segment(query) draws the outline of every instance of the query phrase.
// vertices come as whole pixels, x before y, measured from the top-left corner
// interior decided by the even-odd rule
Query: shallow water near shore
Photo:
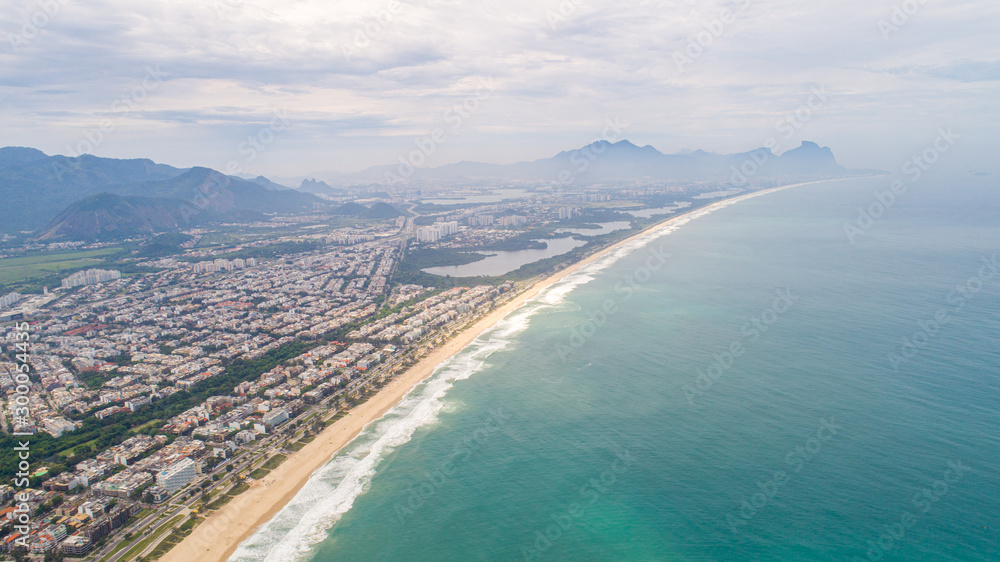
[[[851,243],[843,228],[889,184],[887,177],[805,185],[712,209],[624,247],[572,274],[483,334],[319,470],[291,503],[236,551],[235,560],[611,560],[980,560],[993,559],[1000,534],[1000,437],[1000,274],[990,277],[992,258],[1000,252],[1000,196],[989,178],[929,176],[914,184]]]

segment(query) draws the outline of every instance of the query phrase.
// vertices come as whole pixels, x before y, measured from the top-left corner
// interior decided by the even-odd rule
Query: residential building
[[[195,462],[189,458],[184,458],[161,471],[157,474],[156,479],[157,486],[171,493],[175,492],[190,482],[195,478],[197,471],[197,466]]]

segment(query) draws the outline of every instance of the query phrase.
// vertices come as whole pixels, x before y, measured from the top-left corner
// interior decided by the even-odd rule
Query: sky
[[[417,149],[419,166],[433,166],[465,160],[505,163],[543,158],[601,139],[649,144],[666,153],[697,149],[730,154],[770,144],[778,154],[808,139],[829,147],[846,166],[893,170],[934,142],[940,128],[959,136],[955,158],[972,166],[992,162],[997,149],[1000,89],[1000,1],[842,0],[833,1],[741,0],[737,2],[553,0],[506,1],[152,0],[0,0],[0,146],[30,146],[50,153],[147,159],[182,167],[200,165],[235,173],[284,178],[331,175],[411,158]]]

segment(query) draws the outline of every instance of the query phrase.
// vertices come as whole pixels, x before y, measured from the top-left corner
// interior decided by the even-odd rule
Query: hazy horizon
[[[472,10],[444,2],[347,2],[332,6],[308,0],[291,5],[234,0],[127,5],[111,0],[84,5],[55,0],[51,3],[5,1],[9,17],[3,28],[3,145],[30,146],[52,154],[88,153],[113,158],[146,158],[180,167],[204,166],[222,170],[234,159],[244,174],[294,178],[395,163],[440,129],[425,165],[434,166],[468,160],[503,164],[544,158],[604,138],[652,146],[667,154],[699,149],[722,154],[742,152],[774,142],[778,154],[809,140],[831,148],[846,167],[897,170],[907,157],[933,141],[939,128],[953,128],[964,146],[950,158],[971,169],[986,166],[995,146],[993,100],[1000,73],[1000,48],[991,35],[1000,6],[982,1],[953,5],[919,1],[800,6],[787,0],[609,6],[575,0],[479,4]],[[620,123],[622,131],[608,138],[608,123]]]
[[[0,544],[14,558],[183,562],[399,560],[996,560],[1000,499],[1000,315],[999,2],[892,0],[803,3],[790,0],[541,1],[357,0],[150,0],[0,0],[0,195],[0,509]]]
[[[613,141],[609,141],[605,139],[596,139],[587,145],[566,148],[558,153],[570,153],[581,152],[589,154],[595,158],[600,156],[598,152],[590,153],[585,151],[590,147],[603,142],[609,142],[613,144],[629,143],[638,148],[651,147],[668,156],[684,156],[693,154],[699,150],[714,155],[723,155],[741,154],[768,147],[764,146],[749,147],[745,150],[729,154],[722,154],[701,149],[683,149],[673,153],[660,151],[655,146],[649,145],[640,146],[625,138]],[[375,164],[362,169],[345,171],[335,170],[328,170],[318,171],[311,174],[301,174],[294,176],[271,175],[267,178],[280,184],[282,180],[313,180],[324,181],[324,177],[347,176],[383,165]],[[774,151],[775,156],[780,156],[802,146],[802,143],[814,142],[804,138],[801,143],[783,150]],[[445,162],[435,166],[419,166],[428,169],[473,161],[467,160],[452,162]],[[253,174],[241,171],[231,175],[250,179],[262,174]],[[554,153],[532,158],[521,162],[549,159],[558,155]],[[68,154],[64,151],[60,152],[46,153],[50,156],[58,155],[75,157],[80,155]],[[488,162],[476,159],[476,163],[497,164],[514,164],[519,162]],[[389,167],[389,172],[395,172],[399,162],[393,163],[388,162],[384,165]],[[172,162],[166,161],[153,160],[154,163],[177,167]],[[24,148],[32,150],[40,150],[35,147],[23,146],[11,146],[5,148]],[[188,168],[202,167],[211,169],[211,166],[195,164]],[[112,156],[103,156],[86,153],[86,154],[103,158],[119,158]],[[220,165],[216,171],[225,171],[225,165]],[[867,169],[864,171],[879,172],[885,170]],[[293,185],[289,184],[288,187],[298,187],[298,181]],[[856,169],[849,166],[843,166],[849,170]],[[147,157],[135,157],[140,158],[150,159]],[[823,146],[822,148],[832,148]]]

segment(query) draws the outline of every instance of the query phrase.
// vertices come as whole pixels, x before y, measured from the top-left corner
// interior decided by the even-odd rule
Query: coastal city
[[[278,0],[154,1],[10,0],[4,4],[0,146],[0,562],[866,561],[1000,561],[1000,162],[997,158],[1000,2],[986,0],[853,2],[451,2]]]
[[[533,284],[536,276],[580,257],[554,248],[547,267],[534,271],[529,263],[512,262],[509,272],[527,264],[529,270],[497,277],[450,278],[421,272],[422,259],[435,266],[455,259],[458,264],[568,240],[588,251],[616,240],[656,213],[669,214],[692,204],[672,201],[686,192],[677,185],[617,192],[561,194],[500,200],[482,205],[398,205],[399,217],[326,228],[336,217],[275,217],[271,222],[242,224],[243,229],[304,227],[295,233],[206,249],[198,243],[218,233],[192,229],[173,255],[126,260],[146,273],[126,274],[117,269],[82,268],[36,294],[9,293],[0,300],[8,338],[0,361],[1,423],[5,439],[30,445],[30,462],[2,464],[10,483],[1,485],[0,549],[12,553],[104,560],[155,559],[167,551],[210,514],[255,484],[357,404],[450,335]],[[629,215],[607,204],[615,200],[633,209],[656,203],[669,196],[671,205]]]

